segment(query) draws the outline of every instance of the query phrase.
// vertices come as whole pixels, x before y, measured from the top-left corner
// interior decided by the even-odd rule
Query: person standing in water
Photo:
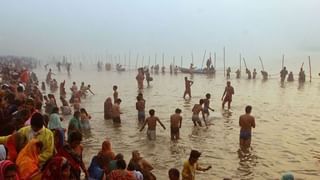
[[[255,68],[254,67],[253,74],[253,79],[257,79],[256,78],[257,73]]]
[[[162,122],[160,120],[157,116],[153,116],[155,115],[155,111],[156,110],[153,109],[149,110],[149,114],[151,116],[147,118],[142,126],[140,130],[140,133],[144,128],[147,123],[148,125],[147,135],[149,140],[155,140],[156,138],[156,127],[157,121],[162,126],[164,130],[166,129]]]
[[[240,132],[240,148],[243,152],[247,152],[250,147],[251,144],[252,128],[255,128],[255,118],[252,116],[251,115],[252,107],[250,106],[246,106],[245,110],[245,114],[240,116],[239,120]]]
[[[288,76],[287,81],[289,82],[293,82],[294,80],[294,76],[292,72],[293,71],[291,71]]]
[[[189,97],[190,99],[191,97],[191,86],[193,85],[193,81],[187,79],[189,78],[185,77],[185,91],[183,96],[184,100],[187,94]]]
[[[204,100],[202,99],[200,99],[199,104],[195,104],[192,110],[193,114],[192,116],[192,120],[194,124],[194,126],[197,126],[197,123],[199,126],[203,126],[202,125],[199,115],[200,111],[202,114],[202,116],[206,125],[207,125],[206,122],[202,106],[204,102]]]
[[[280,71],[280,74],[281,82],[284,82],[288,73],[288,70],[287,72],[286,67],[282,67],[284,68]]]
[[[226,71],[227,77],[227,79],[230,79],[231,68],[229,66]]]
[[[170,119],[171,133],[171,140],[175,140],[180,139],[180,135],[179,131],[181,127],[182,123],[182,116],[180,115],[181,113],[181,109],[178,108],[175,110],[175,114],[171,115]]]
[[[112,115],[113,123],[116,124],[121,124],[121,120],[120,115],[121,114],[120,107],[121,99],[117,99],[112,107]]]
[[[213,111],[215,110],[210,107],[210,101],[211,95],[212,94],[208,93],[207,92],[206,97],[207,98],[203,99],[204,104],[203,111],[204,115],[205,113],[208,117],[210,113],[209,114],[209,110]]]
[[[139,68],[138,71],[138,76],[137,74],[136,78],[138,85],[138,89],[141,89],[139,90],[143,89],[144,74],[143,69],[144,68]]]
[[[228,102],[228,110],[230,110],[232,99],[233,94],[234,96],[234,89],[231,85],[231,82],[229,81],[227,81],[227,87],[226,85],[225,90],[221,99],[223,101],[222,106],[223,110],[224,109],[225,103]]]
[[[114,93],[113,91],[114,104],[117,100],[118,98],[118,92],[117,91],[118,87],[115,85],[114,84],[113,89]]]
[[[145,101],[143,100],[143,96],[139,95],[137,97],[136,108],[137,112],[138,110],[138,118],[139,122],[144,122],[145,118]]]

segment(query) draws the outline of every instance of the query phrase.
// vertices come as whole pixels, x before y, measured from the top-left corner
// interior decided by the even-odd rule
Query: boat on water
[[[205,69],[190,68],[185,68],[181,67],[179,68],[182,73],[197,74],[215,74],[216,71],[215,68],[209,68],[211,69],[203,68]]]
[[[117,64],[116,66],[116,70],[120,72],[125,71],[125,70],[124,66],[123,68],[121,64]]]

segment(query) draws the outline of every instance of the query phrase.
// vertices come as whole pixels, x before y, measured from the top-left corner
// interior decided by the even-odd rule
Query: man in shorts
[[[156,128],[157,122],[161,124],[160,125],[164,128],[162,129],[166,129],[165,127],[157,116],[155,116],[155,111],[156,110],[153,109],[149,110],[149,115],[150,115],[145,121],[141,129],[139,130],[141,131],[143,130],[146,124],[148,124],[147,135],[148,139],[151,140],[155,140],[156,138]]]
[[[223,110],[224,109],[225,103],[228,102],[228,110],[230,110],[231,103],[232,101],[232,97],[234,93],[234,89],[231,85],[231,82],[229,81],[227,81],[227,87],[226,85],[225,90],[221,99],[223,101],[222,106]]]
[[[240,148],[243,152],[247,152],[251,144],[252,128],[255,128],[255,119],[251,114],[252,107],[250,106],[246,106],[245,111],[246,112],[245,114],[240,116],[239,121],[239,126],[241,127],[240,132]]]
[[[181,113],[181,109],[177,108],[175,111],[175,114],[171,115],[170,119],[171,129],[171,140],[176,140],[180,138],[179,131],[181,127],[182,123],[182,116],[180,115]]]

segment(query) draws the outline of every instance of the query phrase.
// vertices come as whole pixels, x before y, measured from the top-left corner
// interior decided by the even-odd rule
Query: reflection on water
[[[153,79],[150,87],[142,90],[146,102],[146,109],[154,108],[157,115],[168,129],[157,128],[157,141],[147,141],[146,132],[138,132],[141,126],[138,122],[135,107],[136,97],[138,93],[137,84],[135,80],[136,72],[97,72],[86,67],[81,71],[74,69],[70,76],[63,72],[57,73],[54,77],[60,82],[66,79],[66,89],[68,90],[74,80],[79,85],[83,81],[87,84],[91,84],[92,90],[97,95],[87,97],[82,104],[92,116],[91,123],[91,131],[84,134],[84,159],[87,166],[91,159],[99,150],[104,139],[108,138],[112,141],[115,152],[120,152],[124,154],[126,160],[130,159],[132,150],[139,150],[144,157],[153,164],[155,168],[154,172],[160,180],[167,179],[167,172],[169,168],[175,167],[181,170],[184,161],[187,160],[191,149],[199,149],[202,153],[199,162],[203,165],[213,165],[212,169],[206,172],[197,173],[196,177],[201,180],[216,179],[227,177],[235,179],[278,179],[283,172],[292,171],[299,179],[316,179],[320,175],[319,164],[320,155],[318,138],[320,137],[320,116],[318,112],[320,98],[319,81],[315,80],[311,83],[300,85],[296,82],[290,83],[285,82],[281,84],[277,78],[262,81],[261,79],[251,80],[231,78],[232,86],[236,89],[232,104],[232,112],[221,110],[221,98],[226,82],[222,73],[212,77],[204,75],[198,75],[172,74],[168,73],[164,74],[152,75]],[[249,104],[253,106],[253,114],[256,118],[257,127],[253,131],[252,144],[253,148],[248,155],[241,156],[236,152],[239,148],[239,132],[238,119],[240,115],[244,113],[244,107]],[[108,96],[112,97],[112,85],[118,85],[119,96],[122,100],[121,109],[123,113],[121,117],[122,121],[121,127],[115,127],[111,120],[103,120],[103,103]],[[191,118],[192,114],[191,110],[194,104],[198,103],[200,98],[204,98],[206,92],[211,94],[211,107],[217,111],[211,113],[208,119],[209,127],[194,127]],[[183,123],[180,133],[181,139],[175,142],[170,141],[169,118],[176,108],[182,109]],[[192,93],[192,98],[186,100],[182,98],[184,90],[184,76],[193,80]],[[39,79],[44,80],[46,72],[38,70]],[[69,116],[62,124],[67,127]]]

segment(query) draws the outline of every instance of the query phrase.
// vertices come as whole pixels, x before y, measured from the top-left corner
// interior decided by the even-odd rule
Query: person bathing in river
[[[113,106],[112,107],[112,115],[113,123],[116,124],[121,124],[121,120],[120,115],[121,114],[120,107],[121,99],[117,99]]]
[[[208,93],[207,92],[206,97],[207,98],[203,99],[204,104],[203,111],[203,113],[208,116],[209,116],[210,112],[209,114],[209,110],[213,111],[215,110],[210,107],[210,101],[211,95],[212,94]]]
[[[231,85],[231,82],[229,81],[227,81],[227,87],[226,85],[225,90],[221,99],[223,101],[222,105],[222,109],[224,109],[225,103],[228,102],[228,110],[230,110],[232,99],[233,94],[234,96],[234,89]]]
[[[240,149],[244,152],[248,152],[248,148],[249,149],[251,144],[252,128],[255,128],[255,118],[251,115],[252,107],[250,106],[246,106],[245,110],[245,114],[240,116],[239,120],[240,132]]]
[[[149,115],[150,115],[145,121],[140,130],[141,131],[143,130],[146,124],[148,124],[148,126],[147,135],[149,140],[155,140],[156,138],[156,126],[157,122],[161,124],[160,125],[164,128],[162,129],[166,129],[162,122],[160,120],[157,116],[153,116],[155,115],[155,111],[156,110],[152,109],[150,110],[149,111]]]
[[[187,79],[189,78],[185,77],[185,91],[183,96],[184,100],[187,94],[189,97],[190,99],[191,97],[191,86],[193,85],[193,81]]]
[[[114,93],[113,91],[114,104],[118,98],[118,94],[117,89],[119,88],[115,85],[114,84],[113,89]]]
[[[145,118],[145,101],[144,101],[142,96],[140,95],[138,95],[137,97],[136,108],[137,112],[138,110],[138,118],[139,122],[144,122]]]
[[[200,111],[202,114],[202,116],[206,125],[207,125],[206,122],[202,106],[204,102],[204,100],[202,99],[200,99],[199,104],[195,104],[192,110],[193,114],[192,116],[192,120],[194,124],[194,126],[197,126],[197,123],[199,126],[203,126],[202,125],[199,115]]]
[[[182,123],[182,116],[180,115],[181,113],[181,109],[177,108],[175,111],[175,114],[171,115],[170,119],[171,133],[171,140],[175,140],[180,139],[180,133],[179,133]]]

